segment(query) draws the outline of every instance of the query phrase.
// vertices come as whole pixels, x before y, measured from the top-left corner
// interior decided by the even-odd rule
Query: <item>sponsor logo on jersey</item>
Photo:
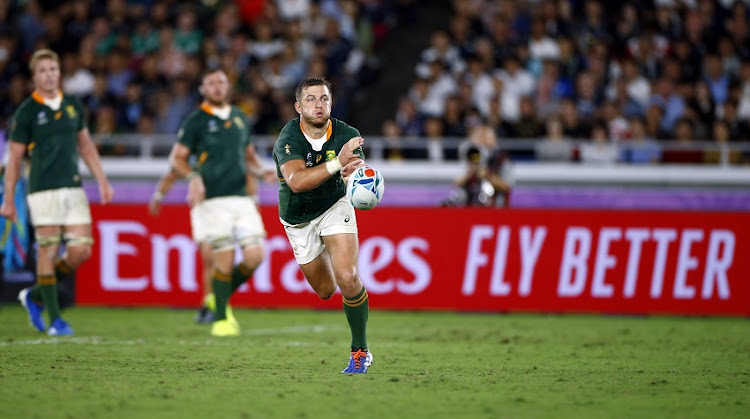
[[[313,166],[312,159],[312,155],[309,151],[307,154],[306,161],[306,165],[307,167],[311,167]]]
[[[37,116],[37,124],[40,125],[44,125],[48,123],[48,120],[45,112],[44,111],[40,111]]]
[[[216,121],[212,119],[208,123],[208,132],[216,132],[219,130],[219,126],[217,125]]]
[[[76,111],[73,105],[68,105],[64,108],[67,113],[70,119],[75,119],[76,115]]]
[[[59,111],[55,113],[54,118],[55,120],[59,120],[62,116],[62,113],[63,112]]]
[[[287,143],[284,147],[285,150],[285,154],[290,155],[291,153],[290,149],[290,145],[288,144]]]

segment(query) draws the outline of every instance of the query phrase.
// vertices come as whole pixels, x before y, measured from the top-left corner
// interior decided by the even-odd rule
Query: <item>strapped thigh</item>
[[[63,236],[67,247],[68,246],[88,246],[92,245],[94,241],[91,236],[81,236],[74,233],[66,233]]]
[[[249,236],[242,239],[239,242],[240,247],[243,249],[247,247],[256,245],[260,246],[264,244],[264,237],[259,235],[252,235],[254,236]]]
[[[210,240],[211,246],[214,252],[217,252],[232,249],[234,248],[234,242],[232,238],[233,237],[225,236]]]
[[[49,247],[56,246],[60,244],[62,240],[60,234],[44,235],[37,234],[35,237],[37,243],[39,247]]]

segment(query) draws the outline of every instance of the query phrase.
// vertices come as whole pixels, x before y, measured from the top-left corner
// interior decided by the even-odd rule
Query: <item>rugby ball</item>
[[[349,177],[347,182],[346,195],[348,200],[354,208],[362,210],[370,209],[376,206],[380,201],[384,193],[384,180],[380,172],[375,168],[368,166],[363,166],[356,169]]]

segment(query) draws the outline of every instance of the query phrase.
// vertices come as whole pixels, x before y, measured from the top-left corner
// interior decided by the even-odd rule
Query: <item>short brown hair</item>
[[[39,61],[43,59],[50,59],[55,61],[59,67],[60,62],[59,57],[57,53],[49,49],[40,49],[35,51],[32,56],[29,62],[29,67],[33,75],[36,71],[36,68]]]
[[[333,96],[332,90],[331,83],[322,77],[306,78],[298,85],[295,91],[295,99],[299,102],[301,98],[302,92],[305,89],[312,86],[323,86],[327,87],[330,93],[331,97]]]

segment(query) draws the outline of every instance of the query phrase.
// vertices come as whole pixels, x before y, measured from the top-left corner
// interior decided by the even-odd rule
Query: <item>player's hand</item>
[[[269,183],[275,183],[279,180],[278,179],[276,171],[269,169],[265,169],[267,170],[264,170],[261,176],[264,182]]]
[[[98,188],[99,190],[100,200],[102,204],[106,204],[111,202],[113,198],[114,194],[114,190],[108,181],[99,182]]]
[[[14,202],[3,202],[0,208],[0,215],[6,218],[11,220],[13,223],[17,222],[17,217],[16,208]]]
[[[361,137],[353,137],[344,145],[339,153],[338,157],[340,162],[342,166],[346,166],[351,160],[355,158],[359,158],[360,154],[354,152],[361,147],[365,140]]]
[[[190,180],[188,184],[188,192],[186,200],[190,207],[194,206],[205,200],[205,186],[201,176],[196,176]]]
[[[345,183],[347,181],[349,176],[359,167],[366,165],[363,159],[358,158],[354,158],[342,168],[340,172],[342,177]]]
[[[151,199],[148,205],[149,213],[149,214],[153,216],[157,216],[160,212],[161,206],[161,201],[155,199]]]

